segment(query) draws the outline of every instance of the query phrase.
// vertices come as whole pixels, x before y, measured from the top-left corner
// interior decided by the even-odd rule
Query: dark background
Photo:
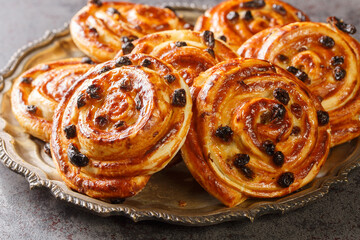
[[[115,217],[103,218],[81,210],[56,199],[45,189],[38,189],[30,190],[27,182],[23,177],[12,172],[0,164],[0,239],[122,239],[272,239],[360,239],[360,169],[355,169],[350,173],[348,183],[339,183],[330,188],[330,192],[322,198],[300,209],[284,214],[275,214],[263,216],[256,219],[254,224],[247,220],[230,222],[208,227],[190,227],[178,226],[152,221],[135,223],[123,217]],[[55,1],[45,0],[0,0],[0,68],[4,67],[14,52],[27,43],[43,36],[46,30],[62,27],[86,2],[85,0],[59,0]],[[290,3],[306,12],[314,21],[325,21],[327,16],[336,15],[355,25],[360,29],[360,0],[286,0]],[[212,6],[221,1],[212,0],[198,0],[196,4],[200,5],[205,4]],[[161,5],[164,1],[154,0],[150,1],[133,1],[155,5]],[[360,40],[359,33],[354,36]]]

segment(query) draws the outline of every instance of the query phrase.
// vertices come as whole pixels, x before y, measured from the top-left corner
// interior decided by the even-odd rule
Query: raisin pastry
[[[122,49],[127,53],[133,48],[132,41],[147,34],[166,30],[177,29],[184,29],[188,24],[176,16],[174,12],[168,8],[162,8],[139,4],[123,2],[103,2],[96,0],[90,0],[87,5],[76,14],[73,18],[70,25],[70,29],[73,40],[80,50],[95,59],[101,62],[113,59],[118,51]]]
[[[331,16],[328,20],[329,24],[308,22],[304,23],[294,23],[283,27],[265,31],[256,35],[250,39],[239,49],[239,53],[245,57],[264,59],[276,64],[294,74],[297,78],[306,83],[314,95],[318,97],[322,102],[323,107],[328,111],[330,118],[332,141],[332,146],[338,145],[359,136],[360,131],[360,46],[358,42],[348,34],[356,33],[356,29],[353,25],[344,23],[343,21]]]
[[[165,167],[182,146],[190,126],[192,111],[192,104],[188,86],[181,77],[172,67],[153,57],[141,54],[131,54],[98,65],[86,74],[75,84],[71,88],[64,97],[55,112],[50,146],[55,164],[63,180],[70,188],[95,198],[106,199],[118,199],[132,196],[144,188],[151,175],[157,172]]]
[[[89,58],[75,58],[62,60],[38,65],[30,69],[24,73],[14,82],[11,95],[12,110],[20,125],[30,134],[44,141],[48,142],[50,139],[52,124],[52,119],[55,109],[65,93],[76,80],[94,66],[94,62]]]
[[[193,120],[187,139],[182,149],[183,158],[190,171],[195,178],[207,191],[226,205],[230,207],[237,205],[249,198],[267,198],[280,197],[291,193],[308,183],[316,176],[327,157],[330,145],[329,124],[326,117],[326,113],[317,99],[312,95],[304,84],[282,69],[265,61],[253,59],[233,59],[219,64],[201,74],[195,81],[193,88],[199,88],[193,103]]]
[[[255,34],[267,28],[299,21],[309,21],[309,18],[301,11],[288,4],[278,0],[229,0],[223,2],[208,10],[197,21],[194,28],[195,31],[199,31],[208,30],[213,31],[216,37],[225,41],[236,51],[241,45],[244,42]]]
[[[135,46],[131,53],[142,53],[149,54],[162,60],[172,65],[177,70],[178,70],[189,86],[191,86],[195,78],[202,72],[215,65],[220,62],[233,58],[237,58],[238,56],[234,51],[221,41],[214,38],[214,34],[208,30],[201,33],[187,30],[173,30],[148,35],[133,42]],[[124,51],[120,51],[118,56],[124,55]]]

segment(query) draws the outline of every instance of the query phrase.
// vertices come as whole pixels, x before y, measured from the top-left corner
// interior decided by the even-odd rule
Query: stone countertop
[[[249,220],[241,221],[234,221],[206,227],[190,227],[178,226],[152,221],[147,221],[135,223],[124,217],[113,217],[103,218],[84,211],[56,199],[45,189],[38,189],[30,190],[27,181],[21,176],[16,174],[0,164],[0,239],[122,239],[261,239],[360,239],[360,172],[360,168],[353,170],[349,175],[349,182],[333,185],[328,194],[300,209],[283,214],[275,214],[259,217],[252,224]],[[55,1],[43,0],[0,0],[0,28],[2,32],[0,36],[0,67],[4,66],[16,50],[27,43],[41,37],[46,30],[62,27],[86,2],[85,0],[59,0]],[[360,28],[360,0],[308,0],[304,1],[288,0],[286,1],[305,11],[314,21],[325,21],[327,16],[334,15],[341,17]],[[198,0],[197,5],[206,4],[213,5],[221,1],[209,0]],[[152,2],[146,1],[136,1],[156,5],[160,5],[163,1],[153,0]],[[354,36],[360,40],[359,33]]]

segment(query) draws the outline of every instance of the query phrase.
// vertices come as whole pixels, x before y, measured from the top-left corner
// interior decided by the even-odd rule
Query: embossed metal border
[[[262,205],[258,204],[251,208],[244,210],[235,210],[230,208],[226,211],[213,214],[197,216],[183,216],[173,214],[167,211],[147,210],[140,210],[135,208],[118,205],[115,207],[109,207],[82,199],[67,193],[55,182],[48,179],[44,179],[36,173],[27,168],[23,163],[12,160],[6,148],[6,144],[10,144],[10,138],[5,140],[0,138],[0,160],[4,166],[15,172],[23,175],[29,183],[31,189],[35,187],[44,187],[49,189],[52,195],[57,198],[85,209],[102,216],[120,215],[128,217],[136,222],[144,220],[157,220],[175,224],[199,226],[210,225],[232,220],[249,219],[253,222],[256,217],[266,214],[280,212],[282,213],[299,208],[327,194],[331,185],[335,183],[347,181],[348,173],[355,168],[360,166],[360,159],[340,167],[333,176],[329,176],[323,180],[319,187],[315,190],[299,198],[293,199],[286,197],[277,202]],[[46,32],[43,37],[26,45],[20,49],[13,55],[8,63],[0,72],[0,93],[4,87],[4,81],[14,72],[21,61],[28,54],[55,41],[59,37],[65,36],[69,33],[68,22],[61,28]],[[199,7],[191,3],[166,3],[177,10],[191,10],[204,11],[207,7],[206,5]]]

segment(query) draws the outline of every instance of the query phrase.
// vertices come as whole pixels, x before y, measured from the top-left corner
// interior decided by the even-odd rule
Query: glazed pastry
[[[132,41],[147,34],[166,30],[177,29],[184,29],[188,24],[176,16],[174,12],[168,8],[162,8],[139,4],[123,2],[102,2],[98,0],[90,0],[87,5],[74,16],[71,22],[70,27],[72,38],[79,49],[89,56],[101,62],[113,59],[118,51],[122,49],[127,53],[133,48]]]
[[[329,152],[330,142],[328,116],[317,99],[312,95],[304,84],[285,71],[265,61],[253,59],[233,59],[219,64],[201,74],[195,81],[193,87],[196,94],[193,104],[193,120],[187,139],[182,149],[183,158],[188,168],[194,177],[207,191],[226,205],[230,207],[237,205],[249,198],[269,198],[280,197],[291,193],[310,182],[318,173],[325,161]]]
[[[202,72],[222,61],[238,57],[238,55],[225,44],[221,41],[215,39],[213,33],[209,31],[205,31],[201,33],[185,30],[175,30],[151,34],[144,37],[133,42],[135,46],[131,53],[142,53],[149,54],[162,60],[172,65],[177,70],[178,70],[189,86],[191,86],[195,78]],[[124,55],[124,51],[120,51],[118,56]]]
[[[30,69],[24,73],[18,78],[14,82],[11,95],[12,110],[20,125],[30,134],[44,141],[48,142],[50,139],[52,124],[52,119],[55,109],[65,93],[76,80],[91,68],[92,68],[94,63],[91,59],[86,57],[87,58],[75,58],[62,60],[38,65]]]
[[[151,175],[164,168],[174,156],[182,146],[190,126],[192,102],[188,87],[182,78],[172,67],[153,57],[141,54],[132,54],[98,65],[81,78],[67,93],[55,112],[51,140],[51,150],[55,164],[63,180],[70,188],[95,198],[108,199],[118,199],[132,196],[144,188]]]
[[[268,30],[258,34],[251,38],[239,49],[239,53],[245,57],[264,59],[276,64],[292,73],[299,79],[306,83],[314,95],[318,97],[322,102],[323,107],[328,111],[330,118],[332,141],[332,147],[350,140],[360,135],[360,47],[359,43],[349,35],[355,33],[356,29],[353,25],[345,23],[334,17],[330,17],[327,21],[331,24],[305,22],[307,23],[295,23],[276,29]]]
[[[214,32],[215,36],[225,41],[236,51],[241,45],[244,42],[255,34],[267,28],[299,21],[309,21],[309,18],[301,11],[288,4],[278,0],[227,0],[206,11],[204,15],[200,17],[195,25],[194,30],[197,31],[209,30]]]

